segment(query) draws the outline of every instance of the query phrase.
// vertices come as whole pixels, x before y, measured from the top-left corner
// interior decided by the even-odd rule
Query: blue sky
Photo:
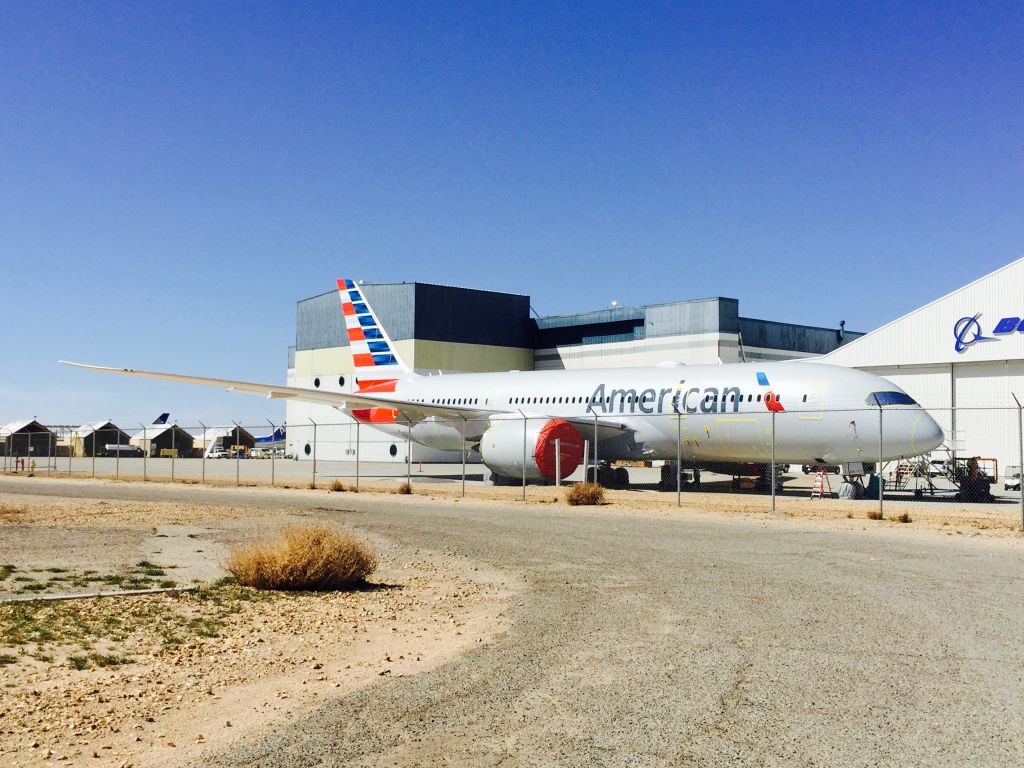
[[[297,299],[329,290],[338,275],[373,281],[428,281],[529,294],[541,315],[722,294],[738,298],[745,316],[869,330],[1024,254],[1024,7],[1019,3],[753,4],[521,3],[0,3],[0,278],[2,290],[0,422],[34,415],[52,424],[110,417],[130,423],[169,409],[180,422],[280,419],[280,405],[201,388],[95,376],[56,365],[58,358],[283,382]]]

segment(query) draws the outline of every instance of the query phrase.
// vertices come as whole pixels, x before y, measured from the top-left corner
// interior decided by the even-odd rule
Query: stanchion
[[[879,515],[879,519],[884,519],[883,509],[884,503],[883,455],[883,410],[879,401],[878,411],[879,417],[879,445],[878,468],[877,474],[878,484]],[[878,399],[876,395],[876,403]]]
[[[776,415],[776,411],[771,411],[771,471],[770,475],[771,497],[771,507],[773,514],[776,510]]]
[[[140,423],[141,433],[140,441],[143,447],[144,473],[143,481],[145,482],[148,480],[147,467],[148,457],[150,450],[150,443],[147,439],[146,427]]]
[[[526,502],[526,470],[527,448],[527,416],[520,411],[523,416],[523,446],[522,469],[522,500]]]
[[[312,461],[312,486],[315,490],[316,484],[317,454],[317,424],[309,417],[307,417],[313,425],[313,438]]]
[[[411,421],[407,420],[407,455],[406,459],[407,469],[407,484],[411,490],[411,428],[412,426]]]
[[[1019,458],[1019,472],[1018,477],[1019,481],[1021,524],[1021,529],[1024,530],[1024,408],[1015,393],[1011,393],[1017,405],[1018,411]]]
[[[203,429],[203,436],[201,464],[201,482],[205,485],[205,468],[206,456],[209,451],[208,436],[208,428],[201,420],[199,422]]]
[[[271,486],[275,488],[275,472],[276,442],[276,428],[274,424],[268,420],[271,427],[271,438],[270,442],[271,458]]]
[[[236,487],[240,486],[240,469],[241,443],[240,432],[241,428],[238,422],[234,420],[235,428],[236,426],[235,435],[234,447],[236,455]]]

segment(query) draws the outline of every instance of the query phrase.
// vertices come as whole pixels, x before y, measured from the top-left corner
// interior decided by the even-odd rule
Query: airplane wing
[[[261,395],[269,399],[290,399],[327,405],[342,409],[384,407],[399,411],[404,420],[418,421],[428,416],[438,416],[460,419],[484,418],[497,411],[487,408],[447,405],[442,406],[408,401],[386,395],[334,392],[272,384],[265,384],[226,379],[191,376],[180,374],[98,366],[67,361],[58,361],[64,364],[89,370],[136,377],[196,384]]]
[[[136,377],[203,385],[260,395],[270,399],[290,399],[327,405],[344,410],[380,407],[398,410],[402,421],[418,422],[430,416],[456,420],[482,421],[496,414],[511,415],[506,411],[476,406],[436,405],[405,400],[390,395],[335,392],[273,384],[264,384],[244,381],[122,368],[116,368],[64,361],[58,361],[66,365],[93,371]],[[632,432],[632,427],[620,421],[599,418],[597,422],[599,443]],[[593,418],[577,417],[567,419],[585,436],[592,436],[595,423]],[[531,419],[551,416],[533,412],[524,414]]]

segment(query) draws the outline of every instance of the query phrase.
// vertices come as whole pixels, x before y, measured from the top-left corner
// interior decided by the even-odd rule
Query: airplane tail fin
[[[168,413],[162,413],[154,420],[153,425],[159,425],[166,424],[170,414]]]
[[[337,283],[357,380],[365,381],[397,378],[411,371],[398,354],[395,346],[357,285],[351,280],[338,278]]]

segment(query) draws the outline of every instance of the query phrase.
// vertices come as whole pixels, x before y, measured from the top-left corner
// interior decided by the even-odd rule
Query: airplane
[[[477,450],[496,484],[547,482],[569,476],[582,464],[585,440],[599,483],[628,484],[625,468],[610,469],[614,460],[670,460],[730,474],[767,473],[769,465],[868,463],[923,455],[943,444],[943,430],[922,407],[894,383],[868,372],[825,364],[796,361],[704,365],[662,364],[649,367],[420,375],[408,368],[356,282],[339,278],[337,286],[355,371],[355,392],[349,392],[60,362],[89,370],[211,386],[283,399],[329,405],[394,437],[446,451]],[[884,420],[880,445],[879,420]]]

